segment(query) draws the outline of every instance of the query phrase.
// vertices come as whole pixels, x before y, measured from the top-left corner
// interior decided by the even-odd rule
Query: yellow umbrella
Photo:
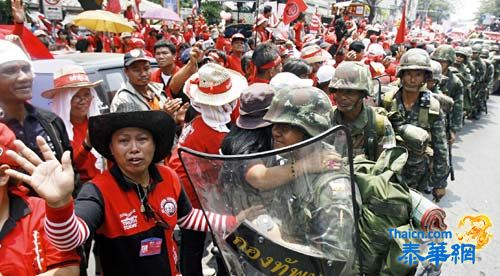
[[[116,33],[129,32],[133,32],[134,30],[133,26],[121,15],[102,10],[92,10],[83,12],[77,15],[72,21],[75,25],[84,27],[91,30],[96,31],[104,31]]]

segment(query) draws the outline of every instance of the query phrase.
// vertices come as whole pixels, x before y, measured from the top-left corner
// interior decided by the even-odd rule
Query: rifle
[[[451,181],[454,181],[455,180],[454,169],[452,161],[452,144],[449,144],[448,149],[448,155],[450,170],[450,175]],[[446,125],[447,139],[449,140],[451,137],[451,111],[449,111],[446,116],[446,121],[447,121]]]

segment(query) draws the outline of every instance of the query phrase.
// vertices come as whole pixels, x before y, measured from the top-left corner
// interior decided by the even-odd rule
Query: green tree
[[[419,1],[417,8],[422,18],[425,18],[425,16],[429,16],[433,22],[438,22],[441,20],[448,19],[454,11],[454,7],[449,0],[429,0],[425,1]]]
[[[220,20],[220,13],[222,10],[222,2],[204,2],[202,3],[201,4],[201,12],[207,21],[208,24],[215,24],[219,22]]]
[[[485,14],[489,14],[493,15],[497,17],[500,17],[500,0],[480,0],[480,6],[476,15],[476,17],[478,17]]]

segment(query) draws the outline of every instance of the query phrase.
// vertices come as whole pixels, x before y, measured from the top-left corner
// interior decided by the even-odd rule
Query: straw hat
[[[242,75],[235,71],[223,67],[214,63],[208,63],[201,67],[198,72],[191,76],[186,83],[184,87],[184,93],[190,97],[194,102],[214,106],[220,106],[231,102],[239,98],[241,93],[248,85],[247,81]]]
[[[311,64],[319,62],[323,62],[329,59],[328,55],[329,56],[325,50],[321,49],[321,47],[317,45],[313,45],[305,47],[304,47],[301,52],[301,59],[305,60],[307,63]]]
[[[103,80],[99,80],[95,82],[90,82],[88,76],[82,67],[78,65],[70,65],[61,68],[54,72],[53,78],[54,88],[43,92],[41,95],[45,98],[52,99],[56,93],[69,88],[93,88],[103,82]]]

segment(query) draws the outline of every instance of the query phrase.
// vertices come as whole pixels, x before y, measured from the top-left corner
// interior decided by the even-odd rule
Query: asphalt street
[[[447,216],[446,221],[449,230],[453,231],[454,235],[464,229],[458,229],[458,222],[464,215],[471,215],[486,214],[491,220],[493,225],[488,232],[492,234],[493,238],[484,248],[477,251],[475,265],[468,262],[464,264],[454,264],[449,260],[444,264],[442,275],[500,275],[500,199],[500,96],[491,96],[488,103],[488,114],[483,116],[479,121],[472,121],[466,120],[463,130],[459,133],[459,138],[453,147],[453,162],[456,180],[448,183],[447,195],[443,198],[439,204],[446,212]]]

